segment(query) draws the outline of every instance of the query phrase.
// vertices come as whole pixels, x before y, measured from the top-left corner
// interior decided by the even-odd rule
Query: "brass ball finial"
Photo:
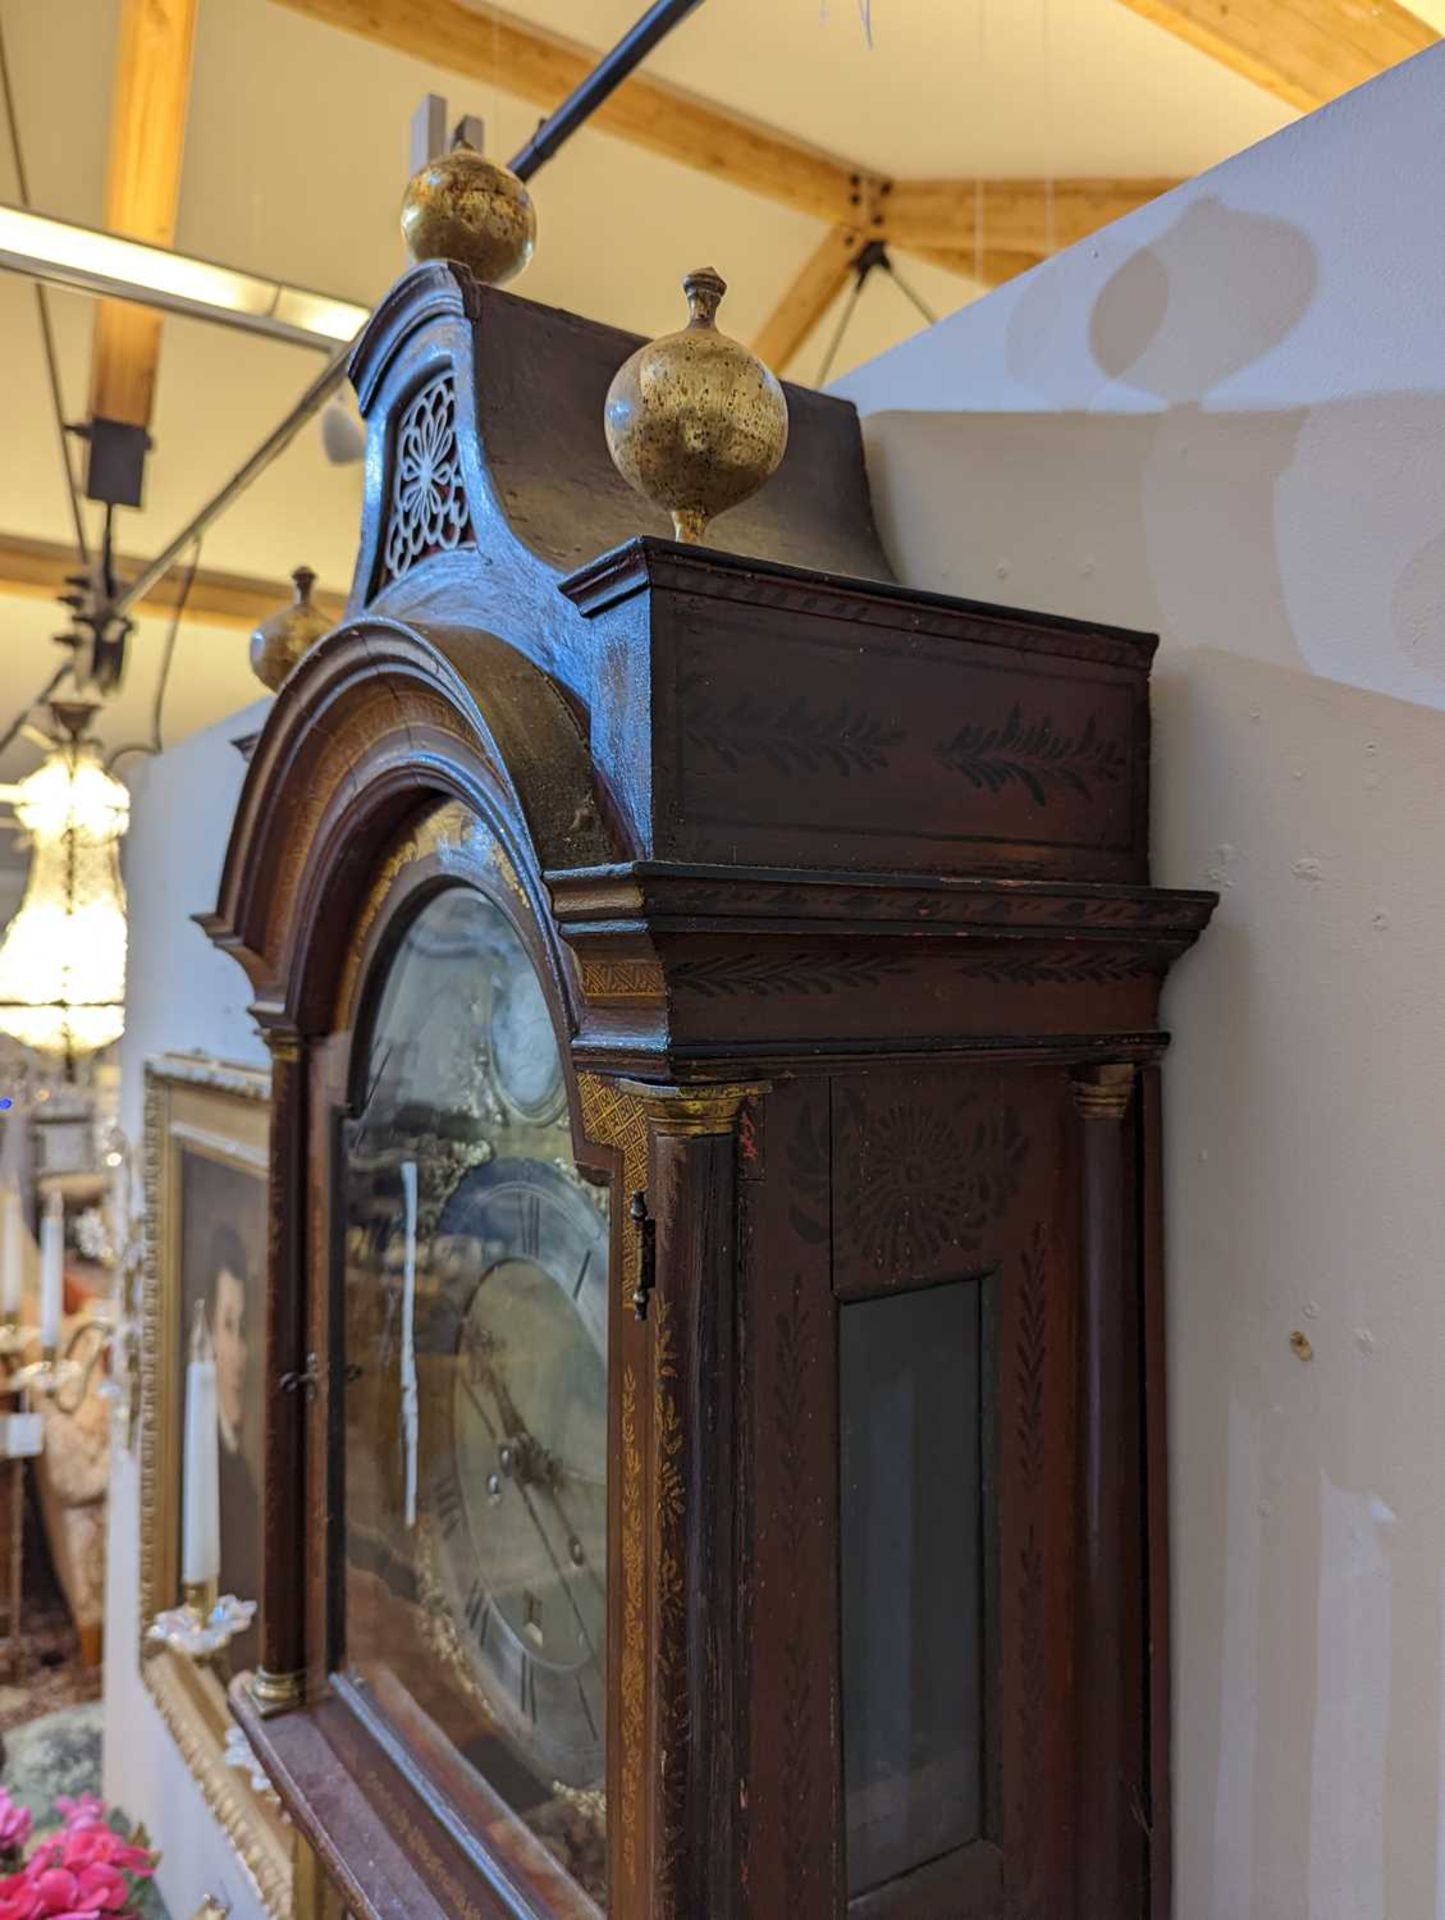
[[[464,264],[479,282],[497,286],[516,276],[530,261],[536,240],[536,213],[530,196],[519,176],[464,143],[426,163],[409,181],[402,198],[401,229],[413,260],[448,259]]]
[[[251,639],[250,662],[255,675],[273,692],[278,690],[303,654],[330,629],[331,621],[312,601],[311,596],[317,576],[310,567],[304,565],[296,567],[291,576],[295,591],[292,602],[271,616],[254,630]]]
[[[639,493],[671,514],[678,540],[699,544],[711,519],[755,494],[781,463],[788,440],[788,408],[781,384],[752,352],[716,328],[715,315],[727,288],[717,270],[707,267],[688,274],[683,283],[691,314],[687,327],[643,346],[624,363],[610,385],[603,421],[610,453],[622,477]]]

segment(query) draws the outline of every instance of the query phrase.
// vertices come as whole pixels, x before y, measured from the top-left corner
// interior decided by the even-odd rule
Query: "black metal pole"
[[[703,0],[658,0],[566,100],[543,122],[536,133],[509,163],[512,171],[525,181],[570,138],[672,29],[701,4]]]
[[[107,602],[96,617],[107,621],[124,616],[165,574],[192,542],[263,472],[342,383],[353,343],[342,346],[264,442],[138,577]],[[510,165],[523,180],[538,170],[681,20],[703,0],[658,0],[570,96],[542,125]]]
[[[265,471],[344,381],[354,341],[340,347],[272,432],[150,564],[137,577],[119,590],[96,615],[96,620],[105,624],[124,616],[160,582],[190,545]]]

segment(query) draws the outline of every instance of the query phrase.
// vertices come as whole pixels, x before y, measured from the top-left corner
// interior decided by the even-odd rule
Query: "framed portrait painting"
[[[262,1524],[262,1399],[269,1125],[269,1076],[191,1055],[167,1055],[146,1068],[146,1271],[143,1310],[141,1405],[141,1652],[145,1680],[190,1768],[269,1911],[278,1916],[292,1913],[292,1834],[270,1795],[255,1790],[244,1767],[238,1767],[225,1684],[255,1663],[255,1628],[235,1639],[223,1655],[203,1665],[145,1638],[151,1621],[182,1600],[182,1516],[185,1510],[186,1365],[198,1323],[204,1321],[214,1365],[219,1496],[220,1590],[246,1600],[259,1596]]]

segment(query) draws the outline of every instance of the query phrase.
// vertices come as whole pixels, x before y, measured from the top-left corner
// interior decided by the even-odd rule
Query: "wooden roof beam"
[[[120,17],[104,220],[112,231],[162,247],[174,241],[194,45],[197,0],[123,0]],[[156,311],[108,299],[97,308],[93,339],[90,411],[93,417],[145,429],[152,415],[162,320]]]
[[[848,162],[651,76],[632,75],[598,108],[589,124],[653,152],[836,225],[856,224],[871,177]],[[594,69],[599,56],[589,47],[526,22],[484,0],[463,7],[455,0],[278,0],[292,10],[380,45],[495,87],[547,110],[554,108]]]
[[[955,274],[991,288],[1003,284],[1040,264],[1046,256],[1040,253],[987,248],[980,251],[920,247],[908,249],[913,255]]]
[[[850,281],[865,238],[856,230],[837,228],[829,230],[786,291],[753,342],[753,351],[776,373],[782,375],[809,336]]]
[[[989,251],[1041,257],[1067,248],[1110,222],[1136,210],[1180,183],[1171,179],[1067,179],[901,180],[893,183],[886,201],[886,237],[891,244],[914,251],[942,250],[967,255]]]
[[[826,222],[827,230],[755,339],[756,350],[774,368],[784,368],[843,288],[861,246],[874,238],[986,284],[998,284],[1178,184],[1170,180],[891,180],[649,75],[635,73],[597,109],[591,124],[666,158]],[[277,0],[297,13],[553,110],[593,70],[599,56],[587,46],[540,28],[484,0]]]
[[[291,583],[200,568],[195,574],[182,616],[187,623],[248,631],[293,600]],[[0,595],[54,601],[70,590],[66,578],[77,571],[78,563],[72,546],[0,533]],[[188,568],[178,564],[133,611],[155,615],[173,614]],[[346,600],[341,595],[318,590],[312,598],[333,621],[340,621]],[[135,558],[117,557],[115,564],[121,580],[138,577],[146,562]]]
[[[1393,0],[1122,0],[1130,8],[1301,111],[1312,111],[1439,41],[1437,31]]]

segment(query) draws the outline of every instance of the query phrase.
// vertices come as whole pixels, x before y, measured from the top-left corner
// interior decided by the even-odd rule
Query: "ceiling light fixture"
[[[326,349],[353,338],[368,318],[367,308],[126,238],[0,204],[0,267],[48,284],[100,296],[127,299],[168,312],[192,316],[303,345]]]
[[[30,866],[22,902],[0,941],[0,1029],[30,1048],[71,1059],[111,1044],[123,1032],[127,938],[125,899],[119,864],[119,842],[129,825],[129,790],[104,770],[98,743],[79,737],[95,708],[77,703],[54,703],[53,712],[70,737],[55,742],[43,765],[16,785],[0,787],[0,800],[8,800],[31,840]]]

